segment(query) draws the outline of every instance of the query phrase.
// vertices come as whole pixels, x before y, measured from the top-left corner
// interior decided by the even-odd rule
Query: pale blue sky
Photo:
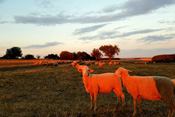
[[[175,0],[87,0],[89,1],[81,0],[0,0],[0,56],[5,55],[7,49],[16,46],[21,48],[23,55],[32,54],[35,56],[39,55],[42,57],[52,53],[59,55],[61,51],[68,51],[72,52],[85,51],[90,54],[94,48],[98,48],[102,45],[111,44],[116,44],[121,50],[118,57],[151,57],[158,54],[175,54]]]

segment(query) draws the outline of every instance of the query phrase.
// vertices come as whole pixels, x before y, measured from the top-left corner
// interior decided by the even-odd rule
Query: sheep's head
[[[76,63],[73,65],[78,68],[80,66],[78,65],[80,64]]]
[[[82,72],[83,76],[90,76],[90,72],[93,72],[94,70],[87,68],[89,67],[83,67],[85,68],[81,68],[80,71]]]
[[[128,72],[133,72],[130,70],[128,70],[124,68],[121,67],[117,69],[115,73],[115,75],[119,76],[119,77],[123,78],[124,75],[128,74]]]

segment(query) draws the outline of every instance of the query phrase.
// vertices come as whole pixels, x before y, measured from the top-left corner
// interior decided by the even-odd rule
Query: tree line
[[[103,56],[107,56],[111,62],[112,57],[113,59],[115,54],[119,55],[120,49],[117,45],[104,45],[99,48],[94,48],[91,53],[92,54],[88,54],[88,53],[83,51],[79,51],[76,53],[77,52],[62,51],[59,56],[56,54],[49,54],[43,58],[47,59],[53,59],[70,60],[98,60]],[[22,51],[20,47],[13,47],[11,48],[10,48],[6,50],[6,54],[0,58],[3,59],[20,59],[18,58],[27,59],[36,59],[33,54],[28,54],[24,56],[22,56]],[[38,54],[37,59],[40,59],[40,57]]]

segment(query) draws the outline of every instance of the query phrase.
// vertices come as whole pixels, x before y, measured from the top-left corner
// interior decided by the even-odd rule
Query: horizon
[[[117,0],[104,1],[99,0],[93,1],[92,0],[86,1],[77,0],[77,1],[39,0],[14,1],[8,0],[0,0],[0,57],[6,54],[6,50],[15,46],[21,48],[23,55],[31,54],[35,56],[41,56],[41,58],[50,54],[55,54],[59,55],[62,51],[76,52],[80,51],[84,51],[90,54],[94,48],[98,48],[103,45],[117,45],[120,49],[120,54],[115,58],[142,58],[140,57],[149,58],[156,55],[167,54],[175,54],[175,21],[174,17],[175,5],[175,0],[161,0],[157,1],[147,0]]]

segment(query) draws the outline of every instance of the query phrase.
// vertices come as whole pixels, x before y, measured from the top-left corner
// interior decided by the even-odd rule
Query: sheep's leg
[[[91,107],[89,108],[93,109],[93,93],[90,94],[91,100]]]
[[[118,95],[118,93],[116,89],[113,90],[117,96],[117,105],[119,105],[120,99],[120,95]]]
[[[133,98],[134,109],[134,113],[133,113],[132,117],[136,117],[135,116],[137,112],[136,107],[137,102],[137,98]]]
[[[122,99],[122,106],[126,105],[125,104],[125,97],[123,93],[119,91],[121,93],[119,93],[114,89],[113,91],[116,93],[118,100],[117,104],[119,104],[120,99],[120,95]],[[119,94],[119,95],[118,96],[118,94]]]
[[[169,105],[170,109],[168,117],[171,117],[173,114],[173,112],[175,108],[173,102],[173,100],[171,98],[169,101]]]
[[[125,96],[122,92],[121,96],[122,100],[122,105],[123,107],[126,103],[125,102]]]
[[[140,115],[142,113],[141,102],[141,98],[142,97],[138,96],[138,100],[139,110]]]
[[[97,108],[97,103],[96,102],[98,93],[95,93],[94,95],[94,99],[95,105],[94,110],[98,109]]]

